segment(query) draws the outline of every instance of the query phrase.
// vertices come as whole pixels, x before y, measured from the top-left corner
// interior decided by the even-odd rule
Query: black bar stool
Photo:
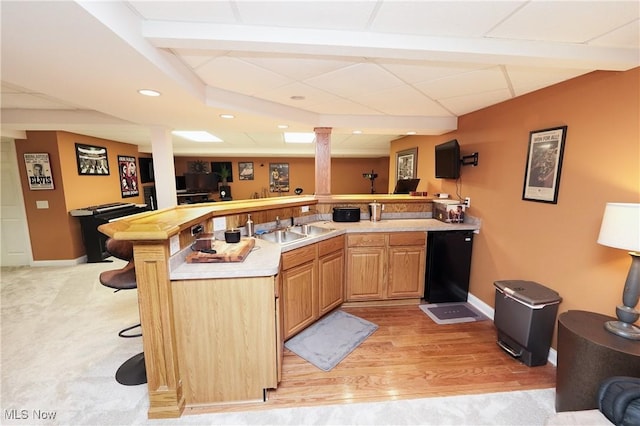
[[[114,256],[122,260],[128,261],[127,265],[120,269],[105,271],[100,274],[99,279],[104,286],[115,289],[115,292],[122,290],[137,289],[135,270],[135,265],[133,259],[133,244],[128,241],[115,240],[110,238],[106,243],[107,251]],[[118,369],[115,376],[117,382],[121,384],[130,386],[147,383],[146,371],[143,351],[124,362]],[[141,336],[141,334],[126,334],[129,331],[141,325],[137,324],[119,331],[119,336],[128,338]]]

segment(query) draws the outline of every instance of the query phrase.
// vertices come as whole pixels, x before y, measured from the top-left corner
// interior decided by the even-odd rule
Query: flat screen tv
[[[435,178],[455,179],[459,178],[460,172],[460,150],[458,141],[455,139],[435,146]]]
[[[185,180],[185,184],[187,192],[218,192],[218,182],[217,175],[213,173],[185,173],[184,176]]]
[[[414,179],[404,179],[398,180],[394,190],[394,194],[408,194],[413,191],[415,191],[420,181],[419,177]]]

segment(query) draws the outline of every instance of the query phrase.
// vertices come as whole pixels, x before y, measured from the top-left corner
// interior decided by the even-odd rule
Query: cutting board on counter
[[[215,254],[198,251],[194,251],[187,255],[186,259],[187,263],[211,263],[234,262],[243,262],[255,245],[255,239],[251,238],[243,238],[237,243],[229,243],[219,240],[199,240],[194,243],[193,250],[212,249],[216,251]]]

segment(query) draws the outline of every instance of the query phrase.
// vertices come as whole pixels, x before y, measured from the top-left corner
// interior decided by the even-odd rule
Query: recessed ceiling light
[[[351,133],[356,134],[362,134],[362,131],[360,130],[355,130]]]
[[[198,142],[223,142],[221,139],[210,133],[205,131],[179,131],[175,130],[177,131],[172,131],[173,134],[183,138]]]
[[[287,129],[289,126],[285,124],[281,124],[277,126],[279,129]]]
[[[408,135],[416,135],[416,132],[414,131],[409,131],[405,134]]]
[[[284,132],[284,139],[286,143],[295,143],[310,144],[314,142],[316,136],[315,133],[309,132]]]
[[[142,89],[138,90],[138,94],[139,93],[146,96],[156,97],[161,95],[160,92],[154,90],[148,89]]]
[[[290,97],[291,100],[305,100],[305,96],[297,95],[295,95]]]
[[[220,114],[220,117],[224,119],[232,119],[236,117],[232,114]]]

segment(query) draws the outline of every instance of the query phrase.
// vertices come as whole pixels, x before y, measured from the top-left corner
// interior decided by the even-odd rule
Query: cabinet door
[[[347,251],[346,292],[346,297],[348,301],[366,300],[378,300],[382,299],[385,280],[386,262],[386,247],[349,247]]]
[[[286,270],[282,272],[283,285],[283,289],[282,293],[284,313],[284,338],[285,340],[303,329],[315,321],[318,317],[317,278],[316,262],[312,261]]]
[[[386,294],[386,298],[395,298],[422,297],[424,291],[425,255],[426,251],[424,246],[413,246],[411,247],[389,247],[389,277]]]
[[[342,303],[344,298],[344,287],[343,283],[344,269],[344,250],[338,251],[321,257],[318,264],[319,268],[319,316],[323,315]]]

